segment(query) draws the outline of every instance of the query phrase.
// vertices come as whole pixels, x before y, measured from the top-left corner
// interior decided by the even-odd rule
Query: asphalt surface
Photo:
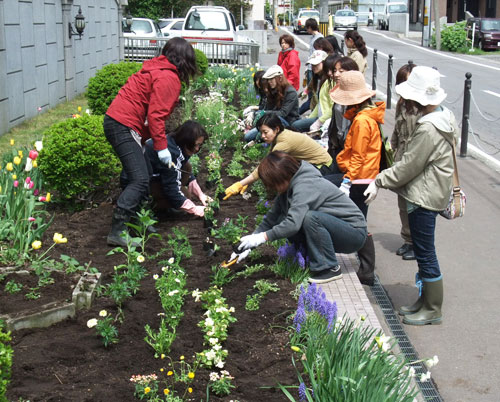
[[[418,327],[403,325],[410,339],[421,358],[439,357],[439,364],[431,369],[433,379],[444,401],[464,402],[500,401],[500,384],[497,379],[500,368],[500,319],[498,304],[500,300],[500,263],[499,259],[500,217],[500,175],[485,164],[483,158],[458,158],[460,181],[467,196],[467,209],[464,217],[451,221],[437,217],[436,245],[439,262],[443,273],[445,294],[442,325]],[[418,267],[415,261],[404,261],[394,253],[402,243],[396,195],[388,190],[380,190],[378,197],[369,207],[369,229],[373,234],[377,253],[376,273],[396,308],[414,301],[418,297],[413,278]],[[270,31],[268,37],[268,52],[261,55],[261,67],[267,67],[276,63],[279,51],[278,38],[283,32]],[[446,79],[456,79],[456,93],[449,89],[451,101],[463,85],[463,71],[455,71],[462,62],[450,61],[438,69],[450,68],[446,72]],[[384,132],[390,136],[394,123],[394,109],[387,111]],[[300,52],[303,71],[308,55],[307,47],[297,41],[296,49]],[[413,61],[432,66],[434,60],[429,57],[420,60],[413,56]],[[372,47],[371,40],[376,34],[367,34],[361,29],[360,34],[366,35],[367,46]],[[387,45],[382,52],[396,54],[396,48]],[[489,110],[492,116],[498,118],[500,107]],[[310,35],[300,35],[299,39],[308,44]],[[417,54],[418,49],[412,48],[410,55]],[[499,133],[490,123],[489,130]],[[461,113],[456,113],[457,120],[461,120]],[[371,76],[367,74],[367,81],[371,82]],[[484,80],[487,86],[491,77]],[[364,287],[369,295],[371,289]],[[416,43],[408,40],[409,44]],[[498,78],[494,85],[498,85]]]

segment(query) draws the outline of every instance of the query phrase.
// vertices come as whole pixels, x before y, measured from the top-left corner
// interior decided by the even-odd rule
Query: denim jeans
[[[366,198],[363,193],[367,189],[368,185],[364,184],[353,184],[350,189],[349,197],[361,211],[367,220],[367,216],[368,206],[365,202]],[[344,175],[343,173],[332,174],[324,175],[324,178],[328,180],[334,184],[338,187],[341,185]],[[336,169],[332,165],[332,170]]]
[[[319,271],[337,266],[338,262],[335,253],[352,253],[358,251],[364,244],[367,236],[367,232],[365,228],[355,228],[348,223],[334,216],[318,211],[307,211],[303,224],[298,234],[288,240],[294,243],[305,244],[309,261],[309,269],[312,271]]]
[[[411,237],[413,241],[413,246],[416,259],[418,264],[420,277],[424,280],[427,279],[439,278],[441,273],[435,249],[435,229],[437,212],[428,210],[420,207],[408,214]]]
[[[119,197],[117,201],[117,207],[122,209],[131,215],[136,213],[142,201],[147,200],[149,193],[149,181],[148,164],[141,148],[135,140],[130,132],[130,128],[123,125],[106,115],[103,124],[105,136],[113,148],[120,160],[127,179],[126,185]]]
[[[315,118],[302,118],[304,119],[296,120],[293,124],[292,122],[291,128],[296,131],[303,132],[307,132],[310,130],[310,126],[318,119]]]
[[[308,97],[308,99],[301,104],[299,108],[299,115],[301,115],[308,111],[310,108],[310,97]]]

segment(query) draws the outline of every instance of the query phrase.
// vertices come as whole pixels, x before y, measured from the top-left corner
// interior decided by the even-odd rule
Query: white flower
[[[27,172],[31,171],[33,167],[32,159],[28,157],[26,160],[26,165],[24,170]],[[28,186],[25,182],[25,188],[29,189],[29,184]]]
[[[202,295],[202,293],[198,288],[194,290],[193,289],[192,296],[195,300],[195,302],[199,302]]]
[[[142,263],[145,261],[145,257],[141,255],[138,255],[137,258],[137,262]]]
[[[219,380],[219,374],[215,372],[211,372],[210,375],[210,381],[216,382],[215,381]]]
[[[205,357],[206,355],[207,360],[212,360],[216,357],[216,353],[212,350],[211,350],[207,352],[206,351]]]
[[[219,351],[222,347],[223,346],[216,344],[218,345],[213,345],[213,349],[217,351]]]
[[[425,382],[430,379],[431,375],[431,372],[429,371],[426,372],[428,373],[422,373],[420,378],[420,382]]]
[[[208,317],[205,320],[205,325],[209,327],[210,327],[214,326],[214,322],[212,318]]]
[[[172,296],[180,292],[178,291],[180,290],[175,289],[177,290],[170,291],[168,294],[168,296]]]
[[[218,339],[216,338],[209,338],[209,343],[212,345],[214,345],[218,343]]]
[[[437,355],[436,354],[433,358],[429,359],[426,360],[425,363],[428,368],[432,368],[434,366],[438,364],[439,360]]]
[[[222,300],[218,299],[215,299],[214,303],[215,301],[215,304],[222,304],[223,303]]]
[[[166,272],[168,268],[164,266],[165,267],[163,267],[160,269],[164,272]]]
[[[102,310],[99,312],[99,316],[102,317],[106,317],[107,315],[108,314],[106,310]]]
[[[181,283],[181,280],[177,278],[175,278],[175,282],[180,283]]]
[[[96,326],[98,322],[97,319],[94,318],[87,321],[87,326],[88,328],[92,328]]]
[[[173,264],[175,260],[172,256],[168,261],[169,264]]]
[[[43,146],[42,141],[36,141],[34,144],[35,149],[39,152],[43,149]]]
[[[216,365],[216,367],[223,369],[221,368],[223,368],[225,363],[223,361],[219,361]]]
[[[228,311],[231,313],[234,313],[235,311],[234,307],[230,307]]]
[[[154,280],[158,280],[159,276],[158,274],[154,274],[153,277]]]
[[[214,335],[215,332],[213,331],[209,331],[208,330],[207,335],[210,336]]]
[[[217,307],[216,310],[217,313],[221,313],[226,312],[229,310],[225,307]]]
[[[410,366],[409,368],[408,366],[408,370],[409,372],[411,377],[414,377],[415,375],[415,370],[414,368]]]

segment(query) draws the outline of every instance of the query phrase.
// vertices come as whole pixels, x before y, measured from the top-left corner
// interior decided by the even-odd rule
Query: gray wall
[[[105,65],[118,62],[120,53],[120,24],[122,12],[122,5],[126,5],[127,0],[0,0],[0,135],[21,122],[38,114],[39,106],[44,111],[85,91],[89,80],[97,71]],[[74,23],[74,19],[80,6],[85,17],[86,25],[82,39],[75,35],[70,39],[68,33],[68,22]]]

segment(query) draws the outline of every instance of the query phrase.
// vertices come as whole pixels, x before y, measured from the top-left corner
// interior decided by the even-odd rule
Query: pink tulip
[[[19,184],[18,180],[16,180],[13,182],[13,186],[16,188],[17,188]]]
[[[37,189],[35,189],[33,193],[34,196],[38,196],[39,194],[39,190]]]
[[[37,151],[35,150],[30,150],[29,154],[29,158],[33,160],[35,160],[38,156],[39,155]]]
[[[46,197],[44,196],[40,196],[39,199],[40,202],[45,202],[46,201]]]
[[[28,184],[31,182],[31,178],[29,176],[25,179],[25,183]]]
[[[35,220],[35,218],[33,217],[29,217],[28,220],[30,222],[34,222]]]
[[[28,185],[30,190],[34,187],[34,182],[31,181]]]

